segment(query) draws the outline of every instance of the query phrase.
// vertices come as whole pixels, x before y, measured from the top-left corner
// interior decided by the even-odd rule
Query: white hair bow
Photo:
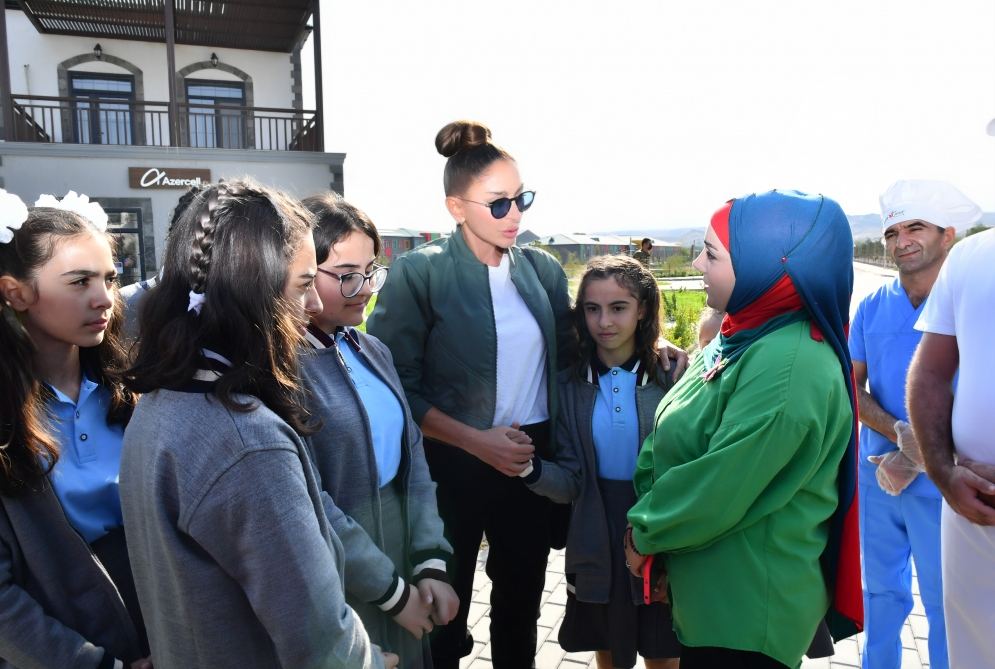
[[[16,195],[0,188],[0,244],[9,243],[13,238],[14,232],[19,230],[28,216],[28,209],[21,199]]]
[[[102,232],[106,231],[108,220],[108,216],[99,203],[90,201],[88,196],[70,191],[60,200],[49,194],[44,194],[39,197],[34,206],[39,207],[47,207],[74,212],[90,221],[96,228]]]

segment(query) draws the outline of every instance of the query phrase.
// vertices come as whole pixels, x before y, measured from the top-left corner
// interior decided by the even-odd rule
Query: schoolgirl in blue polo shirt
[[[61,201],[46,195],[30,211],[15,197],[0,191],[0,400],[0,658],[14,666],[115,668],[141,660],[148,652],[125,545],[118,482],[123,431],[136,399],[122,384],[119,373],[125,358],[117,339],[121,324],[116,285],[117,277],[103,210],[72,192]]]
[[[591,259],[581,280],[574,312],[574,324],[581,344],[578,359],[559,376],[561,404],[555,434],[555,457],[552,461],[533,458],[531,472],[523,479],[533,491],[562,503],[574,503],[567,540],[565,569],[568,581],[566,613],[558,635],[561,646],[570,652],[595,651],[599,669],[633,667],[639,654],[648,669],[667,669],[678,666],[679,645],[672,629],[669,605],[661,602],[645,603],[643,583],[629,576],[623,548],[627,512],[636,500],[632,480],[641,443],[653,426],[655,409],[673,382],[661,366],[656,344],[659,337],[659,291],[652,274],[637,261],[626,256],[605,256]]]
[[[413,419],[389,350],[379,339],[355,328],[363,323],[366,306],[387,280],[387,268],[376,264],[382,244],[374,224],[365,213],[333,193],[309,197],[303,203],[315,216],[314,236],[317,262],[316,290],[323,304],[321,311],[312,315],[307,334],[308,352],[302,355],[302,368],[312,413],[324,427],[308,438],[322,487],[346,515],[333,519],[332,526],[345,547],[346,600],[356,612],[374,643],[399,656],[400,666],[409,669],[432,667],[427,631],[450,622],[460,606],[445,567],[452,554],[437,508],[436,491],[424,454],[421,431]]]

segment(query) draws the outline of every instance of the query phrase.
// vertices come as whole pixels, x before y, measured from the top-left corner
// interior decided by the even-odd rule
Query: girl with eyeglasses
[[[559,644],[569,652],[594,651],[598,669],[634,667],[639,654],[648,669],[676,669],[681,648],[674,634],[665,588],[644,601],[644,581],[631,577],[625,563],[622,538],[626,527],[626,514],[635,501],[632,479],[640,446],[653,427],[654,411],[674,381],[663,368],[659,342],[660,293],[653,275],[636,259],[623,256],[600,256],[589,261],[579,284],[573,322],[580,341],[580,353],[559,378],[560,409],[557,421],[554,459],[533,458],[533,471],[523,480],[535,492],[574,506],[566,546],[565,572],[568,584],[566,611],[559,633]]]
[[[489,129],[478,123],[459,121],[446,125],[436,136],[436,148],[447,160],[444,176],[445,205],[458,226],[451,236],[425,244],[396,259],[368,323],[368,330],[389,347],[414,419],[425,434],[425,452],[433,479],[438,483],[438,504],[453,551],[449,570],[460,604],[456,619],[433,635],[432,652],[436,669],[455,669],[474,644],[466,629],[476,561],[484,532],[488,542],[487,572],[491,579],[490,642],[494,667],[520,668],[533,666],[537,637],[536,625],[550,543],[551,502],[529,490],[521,479],[534,453],[550,456],[549,419],[556,411],[556,374],[573,345],[566,277],[559,263],[542,249],[515,246],[522,214],[533,204],[534,192],[526,188],[513,156],[491,142]]]
[[[309,317],[322,309],[314,284],[317,271],[311,214],[296,200],[248,181],[233,181],[204,189],[190,204],[169,236],[161,281],[147,296],[140,315],[141,345],[127,379],[131,388],[144,394],[127,429],[122,464],[122,498],[135,575],[157,669],[197,667],[332,667],[346,669],[395,667],[398,659],[373,647],[357,615],[347,606],[343,592],[343,547],[329,523],[338,511],[321,489],[304,438],[319,429],[305,403],[298,358]]]
[[[99,206],[71,193],[61,202],[43,195],[47,205],[27,209],[17,197],[0,190],[0,527],[0,666],[58,669],[65,667],[148,667],[148,650],[129,564],[118,486],[124,427],[130,418],[137,397],[122,384],[121,373],[126,356],[118,341],[122,323],[111,237],[105,232],[107,216]]]
[[[647,561],[663,565],[669,582],[675,630],[681,642],[681,669],[797,667],[825,618],[836,640],[857,632],[863,623],[855,496],[856,470],[855,401],[846,335],[852,282],[852,237],[846,215],[834,200],[791,191],[772,191],[731,200],[712,217],[701,253],[692,264],[703,273],[708,306],[725,313],[719,336],[706,346],[656,410],[655,424],[638,457],[634,483],[638,500],[627,515],[631,525],[625,536],[627,562],[638,575]]]
[[[434,485],[425,460],[421,432],[412,416],[388,348],[376,338],[356,329],[363,321],[366,304],[383,287],[388,271],[375,263],[381,249],[381,239],[367,215],[333,193],[305,199],[304,204],[316,217],[314,233],[318,275],[315,286],[324,308],[311,316],[306,339],[313,351],[301,359],[312,412],[322,423],[322,429],[308,437],[322,486],[346,515],[332,523],[346,550],[346,600],[359,615],[373,642],[397,654],[404,669],[431,667],[427,634],[434,626],[447,624],[457,612],[458,600],[448,581],[445,564],[452,552],[437,511]]]

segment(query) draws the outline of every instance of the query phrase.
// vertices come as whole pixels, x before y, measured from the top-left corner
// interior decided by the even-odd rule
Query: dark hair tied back
[[[448,159],[444,173],[444,188],[447,196],[461,194],[465,192],[472,180],[484,171],[495,161],[501,159],[515,161],[509,153],[491,142],[491,132],[485,125],[473,121],[461,120],[447,124],[437,133],[435,144],[439,153]]]
[[[201,209],[197,215],[197,225],[193,232],[192,254],[190,262],[191,288],[195,293],[204,293],[212,255],[215,229],[217,224],[213,217],[214,212],[217,207],[219,195],[223,185],[207,191],[205,200]]]
[[[461,150],[470,149],[488,144],[491,138],[491,130],[482,124],[472,121],[461,120],[448,124],[440,130],[436,137],[435,144],[439,153],[448,159]]]
[[[262,402],[302,435],[313,431],[317,426],[308,413],[300,381],[298,350],[301,343],[296,307],[284,298],[290,266],[303,240],[313,234],[313,215],[289,195],[245,179],[238,179],[204,189],[179,218],[167,241],[161,282],[146,296],[140,319],[141,340],[137,356],[125,379],[135,392],[150,392],[162,388],[183,388],[202,365],[202,349],[215,350],[233,363],[217,381],[212,393],[232,411],[252,411],[259,402],[239,397],[246,394]],[[202,311],[194,317],[188,309],[190,289],[206,295]]]

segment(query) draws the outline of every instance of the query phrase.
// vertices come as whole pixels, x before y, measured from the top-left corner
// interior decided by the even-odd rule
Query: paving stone
[[[550,641],[548,642],[556,643],[557,636],[552,634],[552,629],[548,627],[544,626],[540,623],[537,627],[537,648],[545,642]]]
[[[492,586],[492,584],[488,581],[480,586],[478,590],[475,591],[471,601],[490,606],[490,597]],[[478,575],[476,580],[480,580]]]
[[[567,596],[566,582],[560,582],[553,591],[548,599],[549,602],[566,606]]]
[[[834,648],[835,652],[830,659],[831,663],[835,665],[847,665],[860,666],[860,649],[855,639],[847,639],[835,644]]]
[[[556,641],[565,609],[565,578],[563,574],[563,551],[551,551],[537,629],[539,648],[536,661],[537,669],[596,669],[596,661],[593,653],[564,653]],[[471,627],[475,642],[473,653],[459,664],[462,669],[491,669],[491,651],[489,635],[489,595],[491,586],[484,571],[486,550],[484,546],[478,559],[475,583],[476,588],[471,605]],[[901,669],[929,669],[927,649],[928,627],[918,590],[918,583],[913,574],[914,603],[913,614],[902,629],[903,656]],[[815,660],[803,659],[801,669],[859,669],[861,652],[864,642],[864,635],[860,634],[837,643],[835,656]]]
[[[477,623],[489,610],[488,606],[471,601],[468,614],[467,626],[470,628],[474,627]]]
[[[538,650],[535,663],[537,669],[557,669],[565,653],[556,642],[542,643]]]
[[[490,621],[488,616],[483,616],[478,621],[471,629],[471,633],[475,643],[482,645],[490,641]]]
[[[539,625],[551,628],[563,617],[565,608],[564,606],[551,603],[548,603],[540,609]]]
[[[928,638],[929,627],[927,618],[923,615],[911,615],[909,618],[909,623],[912,629],[913,635],[918,639],[924,639]]]

